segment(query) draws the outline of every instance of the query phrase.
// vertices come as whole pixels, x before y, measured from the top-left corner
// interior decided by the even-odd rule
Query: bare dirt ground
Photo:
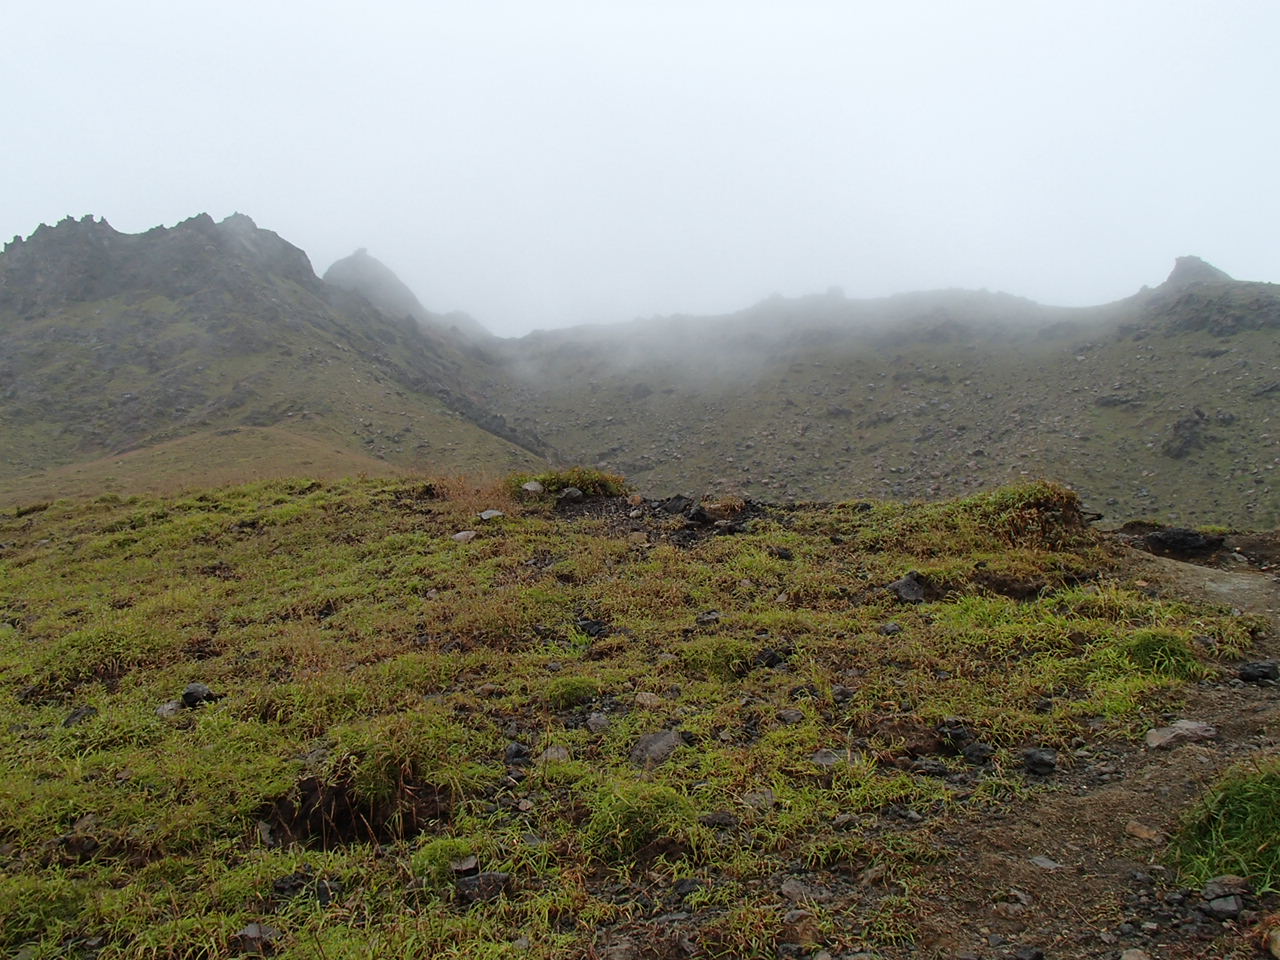
[[[1141,741],[1079,752],[1057,777],[1057,788],[1011,806],[996,817],[976,815],[940,833],[938,841],[953,854],[911,895],[921,904],[922,920],[914,956],[955,960],[1120,958],[1126,950],[1142,950],[1153,960],[1240,960],[1264,956],[1255,932],[1258,919],[1277,908],[1273,898],[1246,899],[1247,908],[1238,918],[1219,922],[1198,911],[1202,891],[1183,889],[1161,862],[1167,839],[1192,804],[1227,767],[1244,760],[1275,755],[1280,727],[1280,687],[1240,683],[1233,670],[1191,690],[1168,714],[1168,721],[1184,718],[1206,722],[1217,728],[1217,738],[1168,750],[1149,750]],[[1273,626],[1249,659],[1275,658],[1280,651],[1280,573],[1274,565],[1275,544],[1267,542],[1240,553],[1224,552],[1203,566],[1134,552],[1129,558],[1135,573],[1163,595],[1198,599],[1269,617]]]

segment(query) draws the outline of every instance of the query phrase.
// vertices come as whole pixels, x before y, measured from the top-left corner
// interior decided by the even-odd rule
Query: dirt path
[[[1181,892],[1173,875],[1159,864],[1167,836],[1189,807],[1227,766],[1252,756],[1274,755],[1280,733],[1280,688],[1242,685],[1227,676],[1189,691],[1184,704],[1168,717],[1206,721],[1218,728],[1218,739],[1165,751],[1149,751],[1141,744],[1108,745],[1076,755],[1053,792],[1043,793],[996,816],[976,816],[946,830],[937,840],[955,854],[915,891],[924,913],[917,952],[905,956],[974,960],[1035,957],[1040,949],[1047,960],[1071,958],[1120,958],[1125,949],[1142,949],[1154,960],[1233,960],[1263,956],[1248,936],[1248,913],[1229,923],[1210,922],[1195,911],[1200,892]],[[1238,564],[1239,569],[1225,570],[1134,554],[1132,570],[1164,594],[1207,601],[1270,617],[1274,627],[1250,658],[1275,657],[1280,648],[1280,585],[1274,573]]]

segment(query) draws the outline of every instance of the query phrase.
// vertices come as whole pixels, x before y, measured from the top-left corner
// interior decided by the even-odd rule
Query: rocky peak
[[[1186,287],[1192,284],[1206,282],[1229,282],[1234,279],[1226,273],[1196,256],[1183,256],[1177,258],[1173,270],[1162,286],[1169,289]]]
[[[362,247],[349,256],[335,262],[323,275],[324,282],[344,290],[361,295],[382,312],[396,319],[410,317],[420,322],[427,319],[428,313],[413,293],[390,268],[372,256]]]
[[[176,299],[220,288],[265,287],[273,274],[316,292],[320,286],[306,254],[271,231],[259,229],[248,216],[237,214],[219,223],[204,213],[169,227],[160,226],[138,234],[119,233],[104,220],[65,218],[52,227],[42,224],[27,239],[15,238],[0,254],[0,305],[23,315],[44,313],[67,304],[108,298],[137,291],[156,293]]]
[[[335,262],[323,275],[324,282],[341,289],[362,296],[381,312],[395,319],[409,318],[426,327],[446,331],[450,329],[473,341],[492,336],[477,321],[465,314],[436,315],[426,309],[408,286],[403,283],[393,271],[362,247],[349,256]]]

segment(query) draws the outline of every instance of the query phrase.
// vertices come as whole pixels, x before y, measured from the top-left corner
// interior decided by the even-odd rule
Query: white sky
[[[431,310],[467,310],[497,333],[670,312],[705,313],[739,309],[775,291],[794,296],[841,285],[850,297],[950,286],[995,288],[1057,304],[1103,303],[1164,279],[1176,255],[1195,253],[1242,279],[1280,279],[1280,4],[1272,0],[934,0],[776,0],[563,0],[380,2],[5,0],[0,34],[6,88],[0,113],[0,237],[29,234],[39,223],[92,213],[131,233],[207,211],[218,219],[238,210],[308,251],[318,272],[360,245],[391,266]]]

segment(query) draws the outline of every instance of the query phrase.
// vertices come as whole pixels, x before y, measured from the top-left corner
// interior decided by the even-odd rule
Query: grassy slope
[[[429,461],[456,470],[502,473],[540,465],[539,458],[469,422],[428,391],[435,388],[424,362],[438,360],[451,378],[465,371],[467,361],[439,344],[429,347],[375,313],[365,331],[286,279],[271,278],[277,302],[290,304],[295,315],[275,321],[240,314],[244,306],[234,301],[210,320],[206,301],[175,302],[160,296],[125,296],[75,305],[38,318],[4,320],[4,340],[17,372],[0,408],[0,504],[111,489],[121,456],[139,448],[154,448],[146,457],[173,479],[129,490],[269,475],[336,474],[366,471],[370,460],[386,461],[379,474]],[[222,430],[277,427],[284,442],[273,448],[257,443],[241,454],[217,439],[207,445],[201,438],[227,436]],[[228,465],[243,461],[247,469],[228,473]]]
[[[603,500],[575,518],[466,484],[409,480],[277,481],[165,499],[107,497],[8,516],[0,522],[0,932],[3,949],[51,958],[88,939],[107,957],[218,957],[248,921],[279,928],[284,957],[509,956],[526,937],[529,956],[571,957],[657,913],[688,911],[682,930],[710,955],[749,956],[790,938],[840,947],[896,944],[912,935],[912,872],[935,854],[929,831],[954,812],[1034,788],[1019,770],[1019,748],[1130,734],[1183,684],[1208,669],[1192,637],[1212,637],[1223,656],[1248,645],[1247,623],[1218,612],[1154,599],[1113,571],[1109,549],[1074,521],[1074,497],[1058,488],[1030,484],[941,505],[878,503],[763,511],[740,534],[688,541],[667,515]],[[986,768],[941,753],[947,776],[926,775],[910,757],[937,750],[936,725],[957,716],[998,752]],[[472,853],[482,868],[511,875],[501,898],[471,907],[458,899],[449,863]],[[779,879],[797,867],[836,895],[798,929],[776,894]],[[628,759],[639,736],[675,726],[692,741],[652,770]],[[928,603],[904,607],[880,588],[913,568],[932,585]],[[197,680],[223,698],[164,720],[155,710]],[[539,756],[550,746],[567,751],[512,769],[503,754],[513,739]],[[814,763],[819,749],[851,752],[833,767]],[[592,711],[608,718],[607,730],[584,725]],[[476,513],[493,506],[507,516],[483,523]],[[479,532],[468,544],[450,537],[465,527]],[[78,708],[97,712],[67,725]]]

